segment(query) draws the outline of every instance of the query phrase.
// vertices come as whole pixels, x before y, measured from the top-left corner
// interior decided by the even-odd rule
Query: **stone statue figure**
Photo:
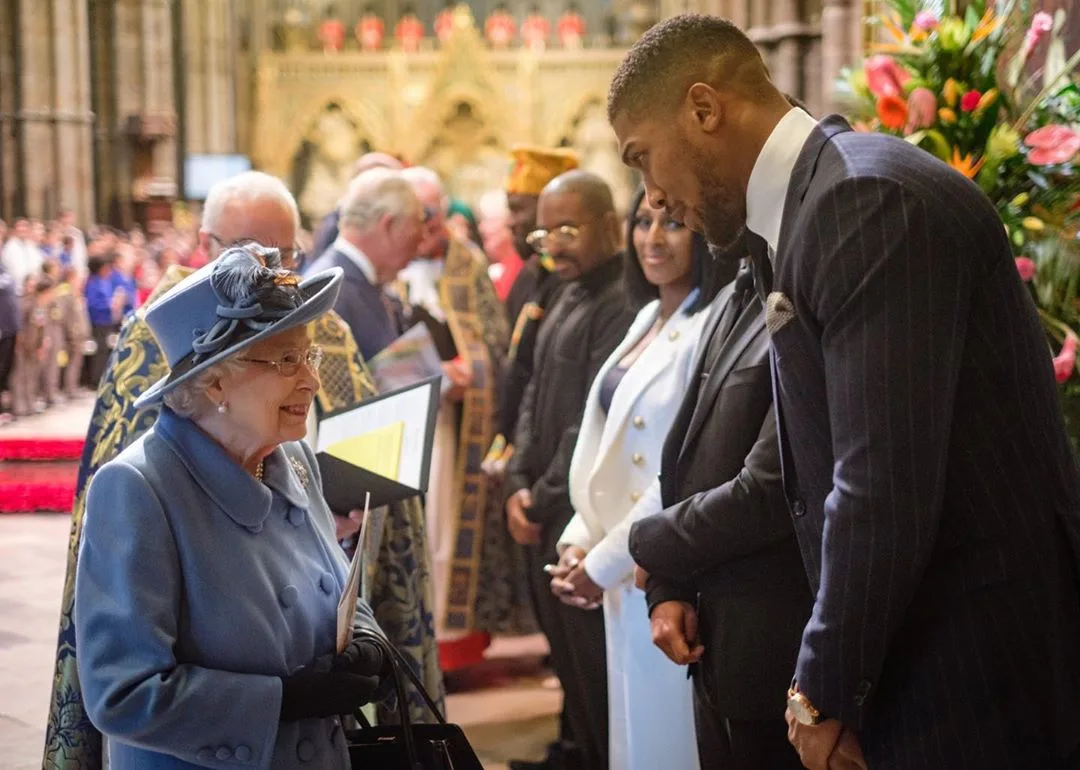
[[[297,156],[294,167],[294,185],[300,210],[308,222],[317,222],[333,210],[351,178],[353,165],[366,148],[356,123],[338,104],[329,104],[318,115]]]

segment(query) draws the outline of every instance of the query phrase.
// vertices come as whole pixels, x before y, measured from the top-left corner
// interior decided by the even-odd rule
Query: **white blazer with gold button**
[[[615,392],[606,416],[599,402],[603,379],[654,325],[659,314],[659,300],[648,304],[638,315],[625,338],[600,370],[589,392],[570,470],[569,487],[575,514],[560,537],[559,550],[574,544],[588,550],[584,566],[590,578],[604,589],[609,702],[610,770],[655,770],[658,766],[695,770],[698,766],[690,681],[682,668],[673,664],[653,644],[644,594],[632,585],[633,562],[628,549],[628,533],[634,520],[660,511],[659,485],[655,483],[661,464],[661,452],[668,431],[678,411],[694,369],[699,337],[707,312],[690,313],[699,293],[694,290],[630,367]]]

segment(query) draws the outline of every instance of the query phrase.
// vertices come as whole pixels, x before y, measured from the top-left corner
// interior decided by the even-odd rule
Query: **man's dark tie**
[[[753,269],[755,287],[763,306],[766,304],[767,298],[773,287],[773,267],[769,255],[769,248],[766,240],[752,231],[746,230],[746,240]]]
[[[754,287],[754,273],[749,267],[742,267],[738,273],[734,283],[734,289],[727,301],[715,330],[704,359],[703,373],[706,377],[712,370],[715,360],[724,347],[723,343],[732,332],[751,298]]]

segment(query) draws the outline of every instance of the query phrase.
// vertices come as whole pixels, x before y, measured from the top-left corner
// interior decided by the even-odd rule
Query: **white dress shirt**
[[[777,252],[787,192],[794,166],[804,145],[817,123],[808,113],[798,108],[791,108],[779,122],[770,135],[759,155],[752,170],[747,189],[747,227],[753,232],[765,239],[768,244],[771,258]]]
[[[377,276],[375,268],[372,264],[367,256],[356,246],[342,236],[339,235],[333,244],[332,248],[346,255],[362,272],[367,280],[374,286],[380,285]]]

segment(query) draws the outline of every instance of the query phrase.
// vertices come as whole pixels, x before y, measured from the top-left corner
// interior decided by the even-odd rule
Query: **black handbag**
[[[356,632],[358,636],[376,644],[390,664],[393,673],[400,725],[371,726],[362,714],[355,715],[361,725],[359,729],[346,731],[351,767],[358,770],[484,770],[482,765],[460,727],[447,722],[402,654],[383,637],[367,629]],[[410,681],[438,721],[434,724],[411,725],[406,694],[406,680]]]

